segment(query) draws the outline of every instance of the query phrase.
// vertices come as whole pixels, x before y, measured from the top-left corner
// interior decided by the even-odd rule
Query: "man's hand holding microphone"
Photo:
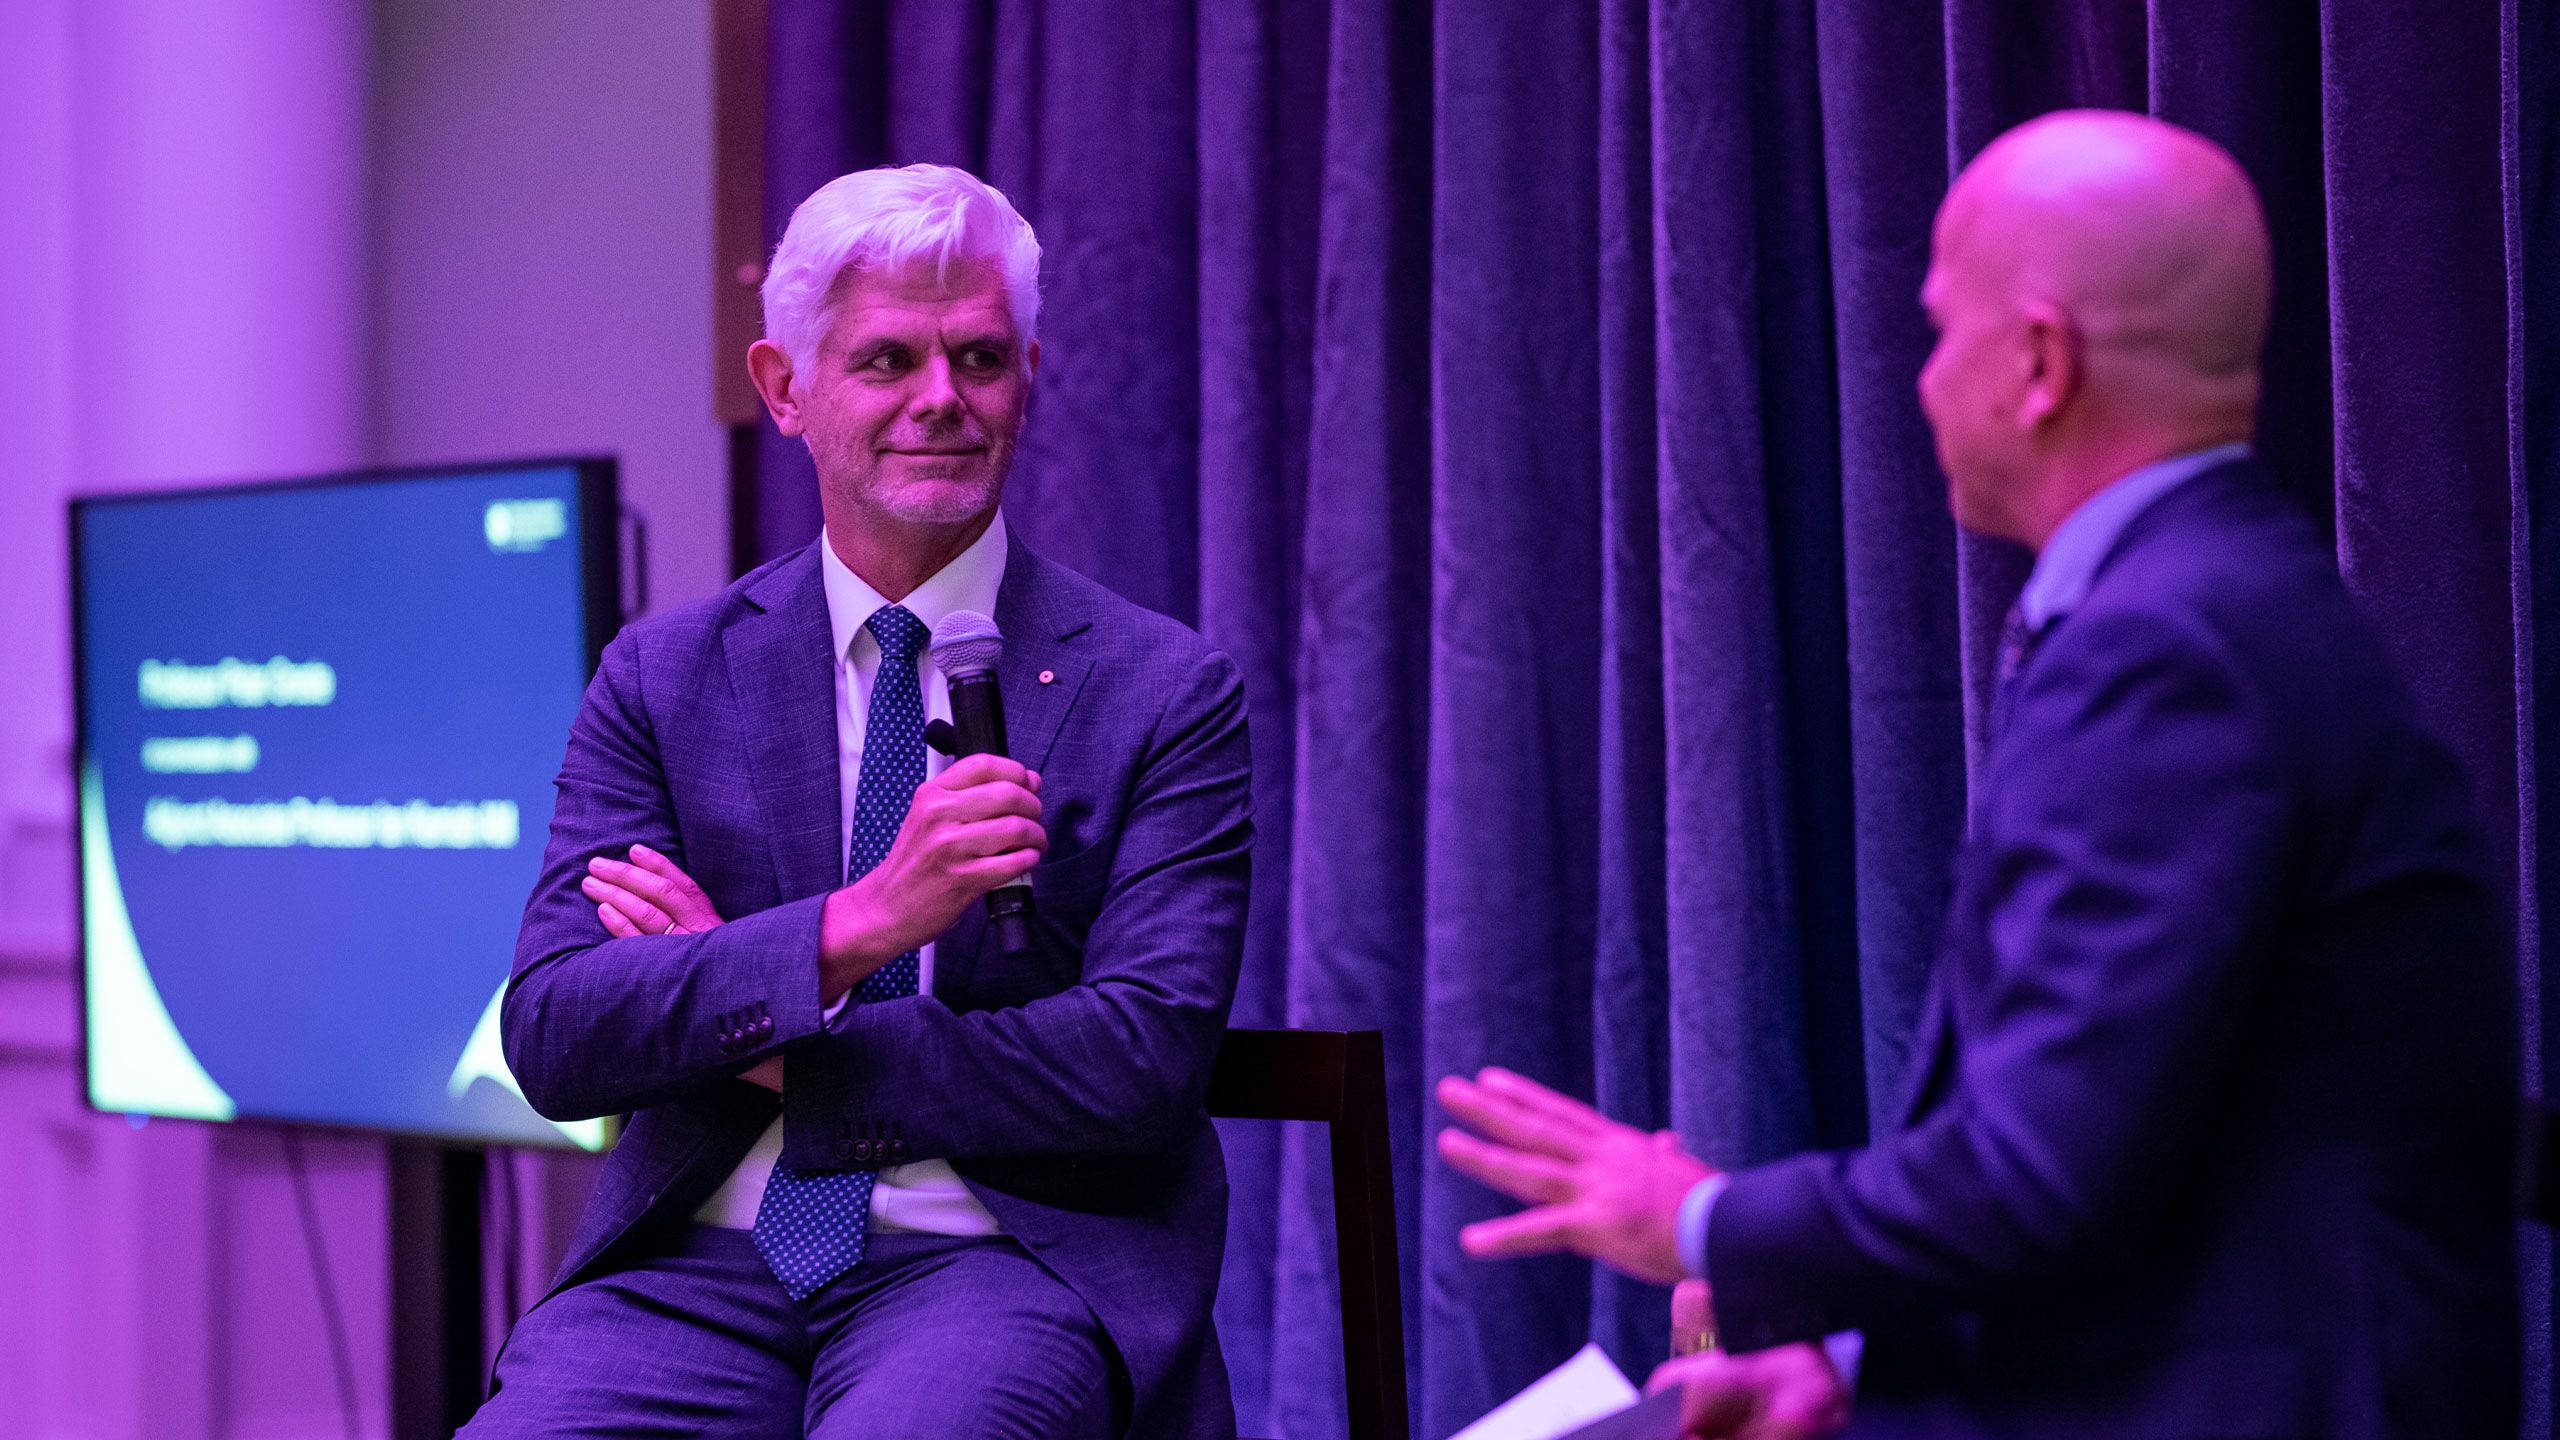
[[[965,755],[919,786],[890,852],[874,870],[828,897],[821,932],[821,1000],[830,1004],[881,966],[930,942],[947,930],[970,903],[1028,876],[1046,848],[1038,775],[1012,759],[990,754]]]
[[[1030,874],[1046,847],[1038,774],[1001,755],[979,754],[962,757],[917,787],[897,837],[879,866],[828,896],[821,920],[819,975],[821,1004],[831,1005],[880,967],[934,940],[952,925],[969,904]],[[669,858],[645,845],[634,844],[627,861],[598,856],[581,885],[607,931],[618,937],[703,933],[724,922],[704,891]],[[778,1092],[783,1087],[782,1057],[774,1055],[739,1076]]]

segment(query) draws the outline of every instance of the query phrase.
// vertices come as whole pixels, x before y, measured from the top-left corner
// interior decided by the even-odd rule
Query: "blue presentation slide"
[[[81,727],[79,764],[88,1080],[92,1104],[112,1111],[221,1120],[263,1118],[507,1143],[604,1145],[604,1122],[556,1125],[533,1113],[506,1072],[496,1010],[552,813],[552,784],[589,670],[579,471],[563,466],[81,501],[75,516]]]

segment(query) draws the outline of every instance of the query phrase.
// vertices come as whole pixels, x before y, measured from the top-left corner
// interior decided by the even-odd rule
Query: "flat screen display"
[[[497,1018],[521,912],[538,870],[567,732],[619,605],[612,462],[555,461],[75,500],[72,507],[85,1067],[89,1103],[103,1110],[153,1116],[298,1122],[472,1142],[603,1148],[608,1122],[550,1123],[528,1107],[503,1061]]]

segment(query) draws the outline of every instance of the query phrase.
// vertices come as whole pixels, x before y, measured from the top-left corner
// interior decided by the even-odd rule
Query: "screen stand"
[[[395,1440],[448,1440],[485,1399],[481,1206],[481,1188],[488,1161],[483,1150],[396,1139],[390,1143],[390,1255],[392,1311],[391,1420]]]

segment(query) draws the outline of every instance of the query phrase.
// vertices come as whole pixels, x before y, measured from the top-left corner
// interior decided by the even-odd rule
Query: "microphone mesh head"
[[[929,647],[934,663],[947,679],[995,671],[1002,656],[1002,635],[991,618],[973,611],[959,610],[949,613],[933,631]]]

